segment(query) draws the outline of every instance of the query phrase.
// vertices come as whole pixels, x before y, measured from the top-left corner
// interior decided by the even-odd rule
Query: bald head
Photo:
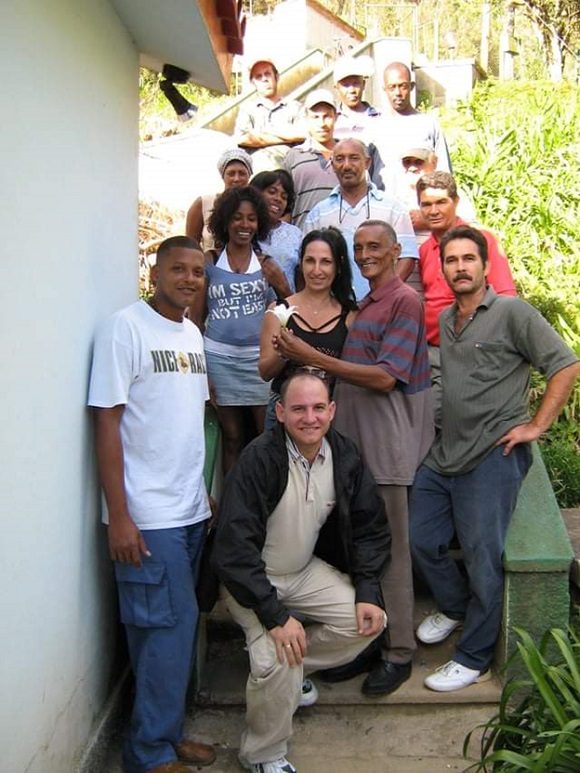
[[[385,69],[384,73],[384,77],[386,80],[387,75],[396,75],[408,81],[412,80],[411,79],[411,72],[409,67],[403,63],[394,61],[390,63]]]
[[[366,145],[363,141],[355,138],[346,138],[336,143],[333,153],[333,157],[339,153],[343,152],[348,149],[349,150],[353,149],[353,148],[363,156],[370,159],[370,154]]]
[[[386,68],[384,72],[384,87],[391,107],[397,112],[401,114],[408,114],[414,112],[411,102],[411,95],[415,84],[412,82],[410,69],[403,62],[392,62]]]
[[[368,219],[363,222],[357,227],[356,232],[361,229],[370,227],[375,228],[384,235],[389,246],[397,243],[397,235],[392,226],[383,220],[375,219]]]
[[[342,191],[351,193],[355,198],[360,195],[364,195],[368,187],[367,172],[371,162],[369,151],[365,144],[358,139],[348,138],[337,143],[333,150],[332,161],[333,169],[338,179]]]

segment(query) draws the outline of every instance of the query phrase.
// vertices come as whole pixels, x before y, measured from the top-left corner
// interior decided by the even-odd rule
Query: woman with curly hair
[[[300,249],[299,262],[305,285],[302,290],[288,297],[283,303],[292,310],[286,326],[293,334],[315,348],[331,356],[340,357],[349,327],[355,317],[357,306],[352,286],[352,277],[346,242],[338,229],[330,227],[312,231],[304,237]],[[261,331],[259,366],[260,374],[265,381],[272,379],[272,389],[266,423],[267,429],[275,424],[274,404],[279,398],[281,385],[290,375],[301,367],[302,363],[281,357],[277,349],[277,339],[281,329],[281,322],[275,313],[266,313]]]
[[[294,186],[291,175],[283,168],[270,171],[264,171],[257,174],[251,179],[250,184],[261,191],[267,204],[270,217],[270,233],[266,239],[260,241],[260,245],[264,252],[272,256],[282,268],[288,280],[290,286],[293,292],[296,286],[296,272],[298,265],[298,257],[303,234],[299,228],[283,220],[284,216],[292,212],[295,198]]]
[[[261,380],[258,370],[259,345],[261,324],[268,303],[277,296],[281,298],[290,293],[283,271],[270,256],[264,255],[256,244],[267,237],[270,223],[267,207],[260,192],[251,187],[228,189],[217,201],[208,224],[217,242],[226,245],[215,262],[208,257],[206,264],[206,289],[190,313],[201,329],[205,320],[205,335],[204,340],[209,382],[212,389],[222,433],[224,473],[228,471],[237,459],[244,443],[245,414],[251,412],[257,432],[262,431],[270,386]]]

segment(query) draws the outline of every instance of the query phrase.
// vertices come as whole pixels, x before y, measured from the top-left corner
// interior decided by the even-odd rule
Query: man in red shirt
[[[449,172],[436,171],[424,175],[417,181],[416,188],[420,211],[428,225],[431,235],[420,247],[420,270],[424,293],[426,332],[429,349],[429,359],[431,367],[436,426],[440,426],[441,382],[439,347],[439,314],[454,302],[454,296],[443,275],[439,247],[440,240],[449,230],[465,223],[457,216],[456,211],[459,200],[455,180]],[[487,242],[489,270],[486,283],[491,286],[498,295],[516,296],[517,292],[507,258],[501,249],[495,237],[489,231],[481,230]]]

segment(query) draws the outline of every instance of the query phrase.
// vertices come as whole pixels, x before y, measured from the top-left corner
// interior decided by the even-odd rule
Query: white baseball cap
[[[319,104],[323,103],[332,106],[335,111],[336,109],[336,104],[332,92],[326,89],[316,89],[308,93],[304,101],[304,109],[310,109]]]
[[[374,65],[372,60],[369,56],[363,55],[358,57],[345,57],[338,60],[335,64],[333,74],[335,83],[339,82],[343,79],[349,76],[359,76],[367,78],[374,74]]]

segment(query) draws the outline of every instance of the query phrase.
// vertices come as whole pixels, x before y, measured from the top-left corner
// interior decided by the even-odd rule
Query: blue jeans
[[[531,450],[527,444],[516,446],[507,457],[503,456],[503,447],[496,448],[471,472],[455,476],[444,476],[422,465],[418,471],[410,494],[410,536],[413,564],[428,583],[439,610],[452,619],[464,620],[463,632],[457,644],[454,660],[467,667],[481,671],[489,668],[500,628],[503,596],[503,577],[502,556],[507,531],[522,482],[531,464]],[[448,547],[455,531],[459,541],[467,574],[467,580],[448,553]]]
[[[264,431],[271,430],[277,426],[277,420],[275,408],[276,403],[280,400],[280,396],[278,393],[271,391],[270,393],[269,400],[266,411],[264,426]]]
[[[205,521],[188,527],[142,531],[145,541],[152,555],[144,558],[141,568],[118,562],[114,564],[119,597],[121,619],[125,626],[131,663],[135,679],[135,697],[129,730],[124,744],[123,759],[126,773],[144,773],[164,763],[176,760],[175,746],[182,740],[186,697],[193,661],[198,612],[195,590],[195,581],[206,529]]]

